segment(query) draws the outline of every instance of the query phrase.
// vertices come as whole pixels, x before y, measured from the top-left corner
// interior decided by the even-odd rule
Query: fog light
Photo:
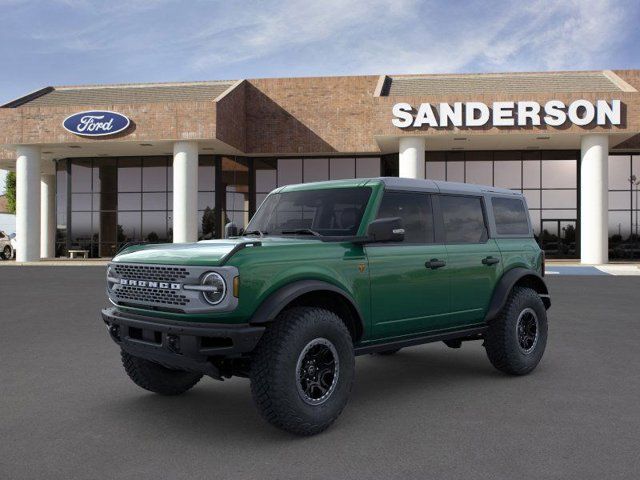
[[[108,325],[108,331],[111,336],[114,340],[118,342],[121,340],[120,335],[120,329],[118,325]]]

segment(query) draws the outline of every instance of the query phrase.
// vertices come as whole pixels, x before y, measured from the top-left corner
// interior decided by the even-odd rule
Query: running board
[[[478,340],[483,338],[482,336],[487,330],[489,326],[483,325],[483,326],[454,331],[435,333],[381,343],[355,346],[354,351],[355,355],[361,355],[396,349],[428,343],[455,339],[464,340]]]

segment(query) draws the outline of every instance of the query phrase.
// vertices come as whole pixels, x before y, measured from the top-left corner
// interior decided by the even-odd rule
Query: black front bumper
[[[238,357],[253,350],[263,334],[265,327],[243,324],[239,325],[181,322],[123,312],[114,307],[102,309],[102,317],[108,328],[111,338],[125,351],[135,356],[147,359],[168,367],[206,374],[220,379],[220,373],[212,361],[216,358]]]

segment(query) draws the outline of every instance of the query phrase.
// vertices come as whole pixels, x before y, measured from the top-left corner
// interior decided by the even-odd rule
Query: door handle
[[[487,265],[489,266],[494,265],[500,262],[500,260],[491,256],[489,256],[482,259],[482,264]]]
[[[426,268],[434,269],[434,270],[445,266],[447,262],[436,259],[432,259],[424,263]]]

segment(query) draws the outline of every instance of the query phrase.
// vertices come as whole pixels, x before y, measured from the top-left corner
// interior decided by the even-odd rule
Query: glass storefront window
[[[540,188],[540,160],[524,160],[522,170],[523,188]]]
[[[307,159],[304,159],[303,170],[303,179],[305,183],[329,180],[329,160],[326,158],[311,158]]]
[[[436,180],[446,180],[446,163],[443,161],[427,161],[425,167],[425,173],[427,179]]]
[[[118,162],[117,185],[117,192],[141,192],[142,172],[142,165],[140,159],[136,157],[128,157]]]
[[[356,178],[373,178],[381,176],[381,169],[380,160],[378,157],[374,157],[368,158],[365,157],[361,158],[356,158]]]
[[[465,183],[469,183],[483,185],[493,185],[493,162],[489,161],[466,161]]]
[[[515,161],[505,160],[499,162],[494,169],[494,186],[503,188],[520,190],[522,186],[521,163],[520,161]]]
[[[286,158],[284,159],[278,159],[277,164],[277,174],[278,186],[282,186],[287,185],[301,183],[302,181],[302,159],[292,159]]]
[[[464,165],[464,161],[451,161],[446,163],[446,171],[447,181],[456,182],[464,182],[465,180]]]
[[[355,173],[355,158],[348,158],[336,157],[330,159],[330,180],[347,179],[356,178]]]
[[[542,188],[576,188],[577,184],[577,164],[576,160],[542,160]]]
[[[636,183],[640,178],[640,155],[609,155],[609,255],[611,259],[634,260],[640,259],[640,221],[638,216],[640,205],[640,194],[637,190],[640,186],[632,183],[632,176],[636,175]]]
[[[166,192],[167,188],[167,159],[162,157],[152,158],[144,158],[142,173],[142,191],[147,192]]]
[[[542,208],[550,209],[561,208],[559,209],[577,208],[577,197],[576,190],[542,190]]]

